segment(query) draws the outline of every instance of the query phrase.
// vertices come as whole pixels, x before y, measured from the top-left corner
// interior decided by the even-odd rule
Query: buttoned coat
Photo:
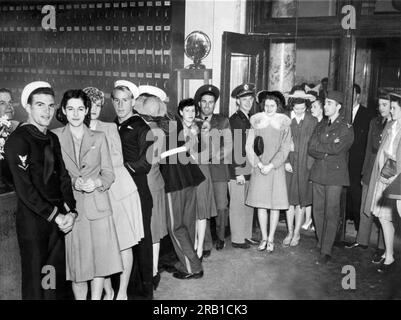
[[[328,123],[328,119],[324,119],[316,126],[308,145],[308,152],[315,160],[311,170],[310,177],[310,181],[323,185],[327,185],[348,186],[350,181],[349,176],[347,158],[348,151],[354,140],[354,135],[352,125],[350,125],[342,118],[339,115],[336,120],[329,126]]]
[[[102,186],[97,188],[91,193],[82,192],[74,189],[74,196],[77,201],[77,208],[79,215],[85,215],[88,220],[94,220],[103,218],[112,214],[109,196],[107,192],[115,178],[106,138],[104,132],[92,131],[85,126],[80,150],[79,163],[76,162],[73,139],[68,124],[64,127],[52,130],[59,138],[65,165],[71,177],[73,187],[78,177],[81,177],[85,181],[89,179],[95,180],[99,177],[102,182]]]

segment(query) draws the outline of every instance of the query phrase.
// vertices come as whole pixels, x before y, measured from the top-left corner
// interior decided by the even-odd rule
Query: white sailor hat
[[[143,85],[139,86],[139,95],[146,94],[147,94],[158,97],[159,98],[163,101],[165,101],[167,97],[167,94],[161,89],[157,87],[149,85]]]
[[[21,104],[25,109],[28,103],[28,99],[32,92],[39,88],[51,88],[51,86],[48,82],[42,81],[34,81],[25,86],[22,92],[21,97]]]
[[[118,87],[119,86],[124,86],[128,88],[131,92],[134,100],[138,98],[139,94],[139,90],[137,86],[133,83],[127,80],[117,80],[114,84],[114,88]]]

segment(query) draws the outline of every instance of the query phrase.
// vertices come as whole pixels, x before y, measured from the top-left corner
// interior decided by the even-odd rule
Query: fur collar
[[[279,130],[282,128],[289,127],[291,123],[291,119],[287,116],[284,114],[277,113],[272,116],[268,116],[265,112],[259,112],[251,117],[250,120],[251,124],[254,129],[262,129],[271,126],[276,129]]]

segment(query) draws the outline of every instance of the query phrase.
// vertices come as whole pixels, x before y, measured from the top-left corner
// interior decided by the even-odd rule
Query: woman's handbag
[[[260,136],[256,136],[254,142],[253,148],[255,153],[258,157],[262,155],[264,151],[264,145],[263,138]]]
[[[388,158],[385,163],[380,172],[381,177],[388,179],[396,175],[397,173],[397,165],[396,160],[394,160],[390,158]]]

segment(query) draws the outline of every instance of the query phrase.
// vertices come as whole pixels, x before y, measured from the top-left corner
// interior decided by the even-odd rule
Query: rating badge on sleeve
[[[26,170],[29,166],[30,165],[26,164],[27,159],[27,155],[21,156],[22,155],[18,155],[19,158],[21,162],[22,163],[17,166],[24,170]]]

